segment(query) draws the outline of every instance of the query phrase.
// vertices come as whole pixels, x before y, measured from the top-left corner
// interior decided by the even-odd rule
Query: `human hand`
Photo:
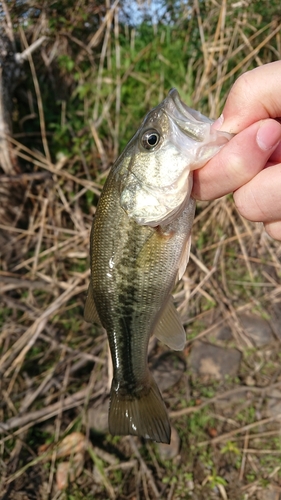
[[[223,116],[218,119],[213,126],[218,129],[237,134],[224,148],[201,169],[194,171],[194,183],[192,195],[197,199],[210,200],[222,196],[233,191],[235,204],[240,214],[249,220],[263,223],[268,234],[277,240],[281,240],[281,127],[279,122],[281,117],[281,60],[257,68],[242,75],[235,83],[230,91],[223,112]]]

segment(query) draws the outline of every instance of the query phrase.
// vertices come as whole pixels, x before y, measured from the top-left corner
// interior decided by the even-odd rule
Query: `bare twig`
[[[145,462],[141,456],[135,442],[133,437],[129,437],[130,445],[132,449],[134,454],[137,458],[138,459],[145,474],[146,475],[150,485],[156,498],[159,498],[160,494],[154,481],[153,476],[151,472],[147,466]]]
[[[46,36],[42,36],[34,42],[21,53],[17,53],[15,56],[17,61],[20,63],[29,59],[31,55],[36,49],[40,47],[47,38]]]
[[[81,278],[76,279],[73,283],[69,285],[69,288],[58,297],[35,321],[32,326],[27,329],[25,333],[1,359],[0,364],[0,371],[6,370],[3,377],[8,377],[15,368],[19,365],[21,365],[27,353],[31,348],[38,337],[44,328],[50,316],[51,316],[69,299],[77,294],[79,289],[78,285],[84,277],[82,274]]]
[[[35,423],[42,422],[51,418],[59,414],[59,412],[68,410],[76,407],[83,404],[85,397],[88,393],[88,389],[86,388],[79,391],[72,395],[65,398],[62,404],[60,400],[56,403],[47,406],[39,410],[31,412],[25,413],[24,415],[13,417],[4,423],[0,423],[0,433],[4,433],[7,434],[14,429],[17,428],[21,431],[31,426]],[[91,400],[96,398],[105,392],[103,388],[90,395]],[[0,442],[0,444],[7,439],[8,438],[3,438]],[[10,438],[10,435],[7,437]]]
[[[248,431],[256,427],[261,426],[274,421],[279,422],[281,418],[281,413],[278,415],[262,419],[252,423],[233,430],[222,435],[214,438],[210,440],[197,443],[198,446],[205,446],[208,444],[216,444],[232,437],[239,433],[247,432]],[[279,453],[280,455],[280,450]]]

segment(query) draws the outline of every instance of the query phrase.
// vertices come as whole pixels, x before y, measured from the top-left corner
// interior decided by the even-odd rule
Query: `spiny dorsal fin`
[[[84,318],[86,322],[92,323],[96,323],[100,325],[101,325],[101,322],[95,305],[93,293],[93,288],[91,282],[88,288],[87,296],[84,311]]]
[[[186,334],[184,329],[179,315],[174,305],[172,296],[170,296],[168,300],[164,310],[157,324],[153,333],[160,340],[169,347],[174,350],[181,350],[184,348],[186,341]]]

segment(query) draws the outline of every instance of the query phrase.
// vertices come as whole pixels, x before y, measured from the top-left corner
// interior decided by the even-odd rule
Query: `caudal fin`
[[[151,376],[150,385],[139,391],[137,395],[124,394],[117,390],[112,386],[111,391],[111,398],[109,410],[109,430],[112,435],[135,435],[145,438],[164,443],[170,443],[171,430],[167,411],[160,392],[153,378]]]

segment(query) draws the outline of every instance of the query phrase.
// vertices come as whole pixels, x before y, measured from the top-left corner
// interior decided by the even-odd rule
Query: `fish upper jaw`
[[[164,105],[165,111],[171,122],[182,132],[185,137],[184,141],[177,141],[177,146],[181,149],[188,150],[188,145],[192,147],[192,142],[184,142],[188,139],[193,139],[193,158],[190,162],[190,169],[193,170],[201,167],[229,141],[235,134],[231,134],[227,132],[215,130],[212,126],[215,122],[198,111],[187,106],[181,99],[177,90],[173,87],[170,91],[167,97],[164,101]]]

